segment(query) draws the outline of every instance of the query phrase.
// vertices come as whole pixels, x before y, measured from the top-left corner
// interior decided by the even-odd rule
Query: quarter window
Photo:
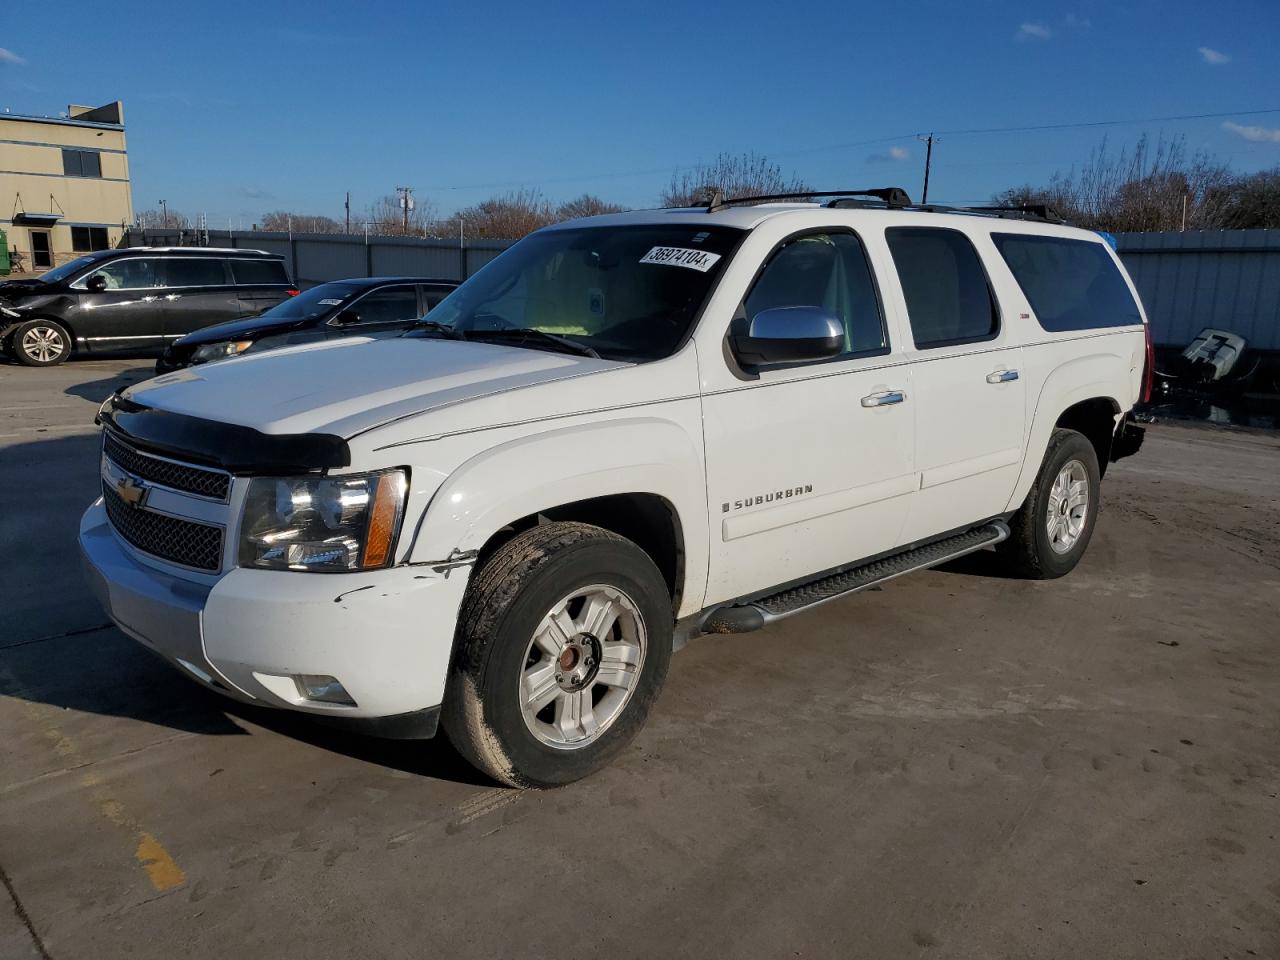
[[[1141,324],[1141,316],[1132,294],[1111,257],[1101,243],[1067,238],[1014,234],[992,234],[992,239],[1027,298],[1042,328],[1051,332],[1072,331],[1093,328]]]
[[[92,278],[100,276],[104,279],[108,290],[143,289],[156,287],[155,270],[155,260],[141,258],[130,258],[105,264],[83,278],[74,285],[79,288],[87,288],[89,282]]]
[[[235,284],[245,286],[276,285],[288,285],[288,279],[283,263],[276,260],[245,260],[235,259],[230,261]]]
[[[65,176],[98,178],[102,176],[101,172],[100,155],[97,151],[92,151],[69,149],[63,148],[62,155]]]
[[[165,287],[176,287],[222,286],[227,284],[225,265],[224,260],[209,258],[177,258],[165,260]]]
[[[762,311],[778,307],[809,306],[820,308],[835,316],[843,326],[845,335],[844,356],[886,350],[887,339],[871,271],[860,240],[852,233],[807,234],[787,242],[772,255],[744,301],[745,322]]]
[[[351,308],[358,316],[358,324],[373,324],[407,322],[418,318],[418,308],[416,292],[413,287],[393,287],[374,292],[358,300]]]
[[[77,252],[102,250],[110,248],[108,233],[107,229],[102,227],[71,227],[72,249]]]
[[[886,229],[886,238],[901,282],[916,348],[928,348],[989,339],[998,332],[999,314],[978,255],[969,239],[958,230],[921,227],[903,227]]]

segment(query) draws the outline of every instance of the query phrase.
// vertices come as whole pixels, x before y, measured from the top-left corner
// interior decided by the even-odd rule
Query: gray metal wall
[[[1280,351],[1280,230],[1249,230],[1134,233],[1117,235],[1117,249],[1137,287],[1151,323],[1157,345],[1184,347],[1203,327],[1217,327],[1243,335],[1254,349]]]
[[[390,237],[371,237],[317,234],[292,234],[262,231],[244,232],[209,230],[200,237],[207,246],[258,249],[283,256],[295,283],[304,288],[330,280],[354,277],[400,275],[459,280],[465,279],[508,247],[513,241],[487,240],[460,241],[445,239]],[[196,245],[196,231],[146,229],[129,231],[122,242],[124,246]]]

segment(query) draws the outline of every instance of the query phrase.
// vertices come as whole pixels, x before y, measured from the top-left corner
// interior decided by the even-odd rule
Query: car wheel
[[[1099,506],[1100,473],[1095,449],[1088,439],[1076,431],[1057,428],[1053,433],[1039,473],[1023,505],[1010,521],[1011,536],[996,548],[1008,573],[1030,579],[1051,579],[1063,576],[1075,567],[1087,549],[1095,524]]]
[[[673,618],[667,585],[651,559],[635,544],[604,529],[580,523],[551,523],[532,528],[507,541],[481,565],[464,600],[442,719],[448,737],[466,759],[497,781],[519,787],[552,787],[579,780],[608,763],[638,733],[665,680],[671,653]]]
[[[71,336],[65,328],[52,320],[38,319],[21,324],[12,335],[12,352],[19,363],[32,367],[52,366],[63,362],[70,356],[72,348]]]

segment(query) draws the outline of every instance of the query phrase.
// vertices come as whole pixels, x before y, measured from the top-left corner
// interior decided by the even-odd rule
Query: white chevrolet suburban
[[[1047,210],[920,208],[897,189],[712,201],[701,207],[626,213],[555,224],[519,242],[451,294],[407,335],[389,340],[346,338],[236,358],[158,377],[122,391],[102,405],[102,495],[83,516],[79,541],[95,591],[120,628],[201,684],[240,701],[302,712],[390,737],[431,737],[440,722],[463,755],[499,782],[532,787],[567,783],[602,766],[635,736],[658,695],[673,651],[695,634],[744,632],[898,575],[988,547],[1012,573],[1042,579],[1069,573],[1090,543],[1106,464],[1137,449],[1142,433],[1128,419],[1153,371],[1145,318],[1131,281],[1103,236],[1063,225]]]

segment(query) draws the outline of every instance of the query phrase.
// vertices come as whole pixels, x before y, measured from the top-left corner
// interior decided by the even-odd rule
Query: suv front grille
[[[215,573],[221,566],[223,538],[222,528],[177,518],[128,505],[108,484],[103,483],[104,503],[109,520],[116,531],[127,541],[141,551],[173,563]]]
[[[145,454],[124,443],[109,432],[104,432],[104,451],[108,457],[126,471],[140,478],[159,485],[195,495],[225,502],[229,494],[231,478],[229,474],[178,463]]]

